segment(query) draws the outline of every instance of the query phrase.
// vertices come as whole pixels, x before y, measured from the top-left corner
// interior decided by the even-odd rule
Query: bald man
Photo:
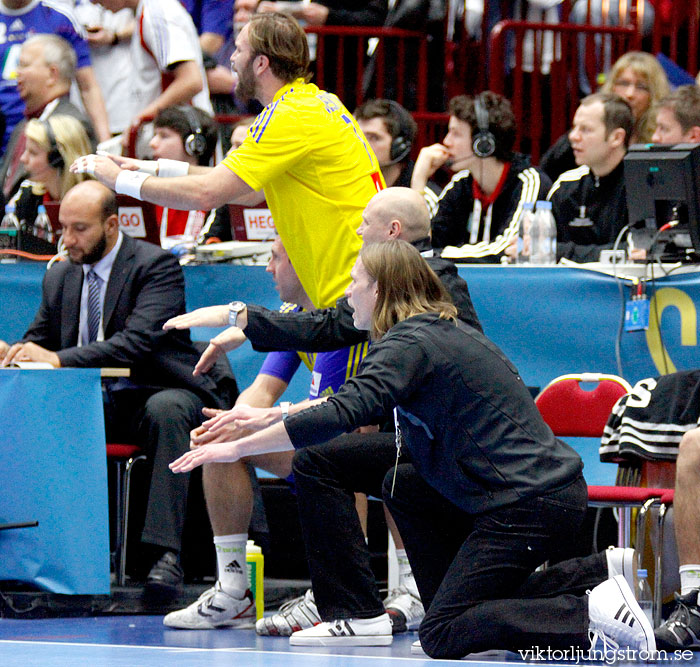
[[[65,196],[58,211],[69,262],[56,263],[44,277],[41,306],[23,339],[14,345],[0,344],[1,366],[5,366],[14,360],[45,361],[55,367],[130,367],[132,375],[109,386],[109,400],[105,407],[107,440],[135,442],[146,447],[153,469],[142,538],[154,562],[146,581],[147,591],[166,598],[176,592],[183,580],[179,559],[189,480],[171,474],[166,464],[189,448],[189,431],[201,423],[203,406],[229,407],[235,397],[222,397],[212,377],[192,377],[192,370],[199,356],[186,331],[162,331],[163,322],[185,311],[184,278],[176,258],[152,244],[130,238],[119,230],[115,193],[94,180],[75,185]]]

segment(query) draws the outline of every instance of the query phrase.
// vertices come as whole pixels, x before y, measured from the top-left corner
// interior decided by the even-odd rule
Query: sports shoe
[[[418,655],[427,655],[424,650],[423,651],[422,645],[420,640],[417,640],[412,643],[411,648],[411,654]]]
[[[390,590],[384,601],[385,609],[391,620],[393,634],[401,633],[410,630],[416,630],[420,625],[425,615],[424,607],[419,597],[415,596],[405,587],[401,587]]]
[[[609,648],[629,647],[638,651],[643,651],[650,656],[656,649],[653,627],[637,603],[633,592],[623,575],[617,575],[596,586],[589,594],[589,636],[592,649],[598,649],[597,643],[602,641],[603,651]]]
[[[242,599],[235,598],[222,590],[220,582],[216,581],[215,586],[204,592],[197,601],[183,609],[169,613],[163,618],[163,624],[168,627],[182,629],[212,629],[220,627],[251,628],[255,625],[256,613],[255,603],[251,591],[247,590]]]
[[[700,649],[700,610],[698,606],[698,589],[694,589],[685,595],[675,594],[676,606],[669,617],[655,632],[658,647],[665,649]]]
[[[308,589],[304,595],[289,601],[281,606],[277,613],[260,619],[256,622],[255,628],[258,635],[269,636],[289,636],[293,633],[322,623],[315,602],[312,589]]]
[[[182,588],[184,577],[183,571],[179,563],[179,558],[177,554],[171,551],[165,551],[160,558],[153,566],[149,572],[144,585],[144,596],[156,599],[162,601],[170,600],[175,597]]]
[[[606,555],[608,567],[608,578],[612,578],[618,575],[624,576],[628,584],[633,591],[636,590],[637,581],[636,577],[639,563],[637,553],[634,548],[622,548],[611,546],[605,551]]]
[[[392,631],[389,617],[386,613],[372,619],[342,619],[329,622],[322,622],[310,628],[295,632],[290,636],[290,645],[301,646],[383,646],[392,644]]]

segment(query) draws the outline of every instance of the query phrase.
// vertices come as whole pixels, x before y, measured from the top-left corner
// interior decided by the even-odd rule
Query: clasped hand
[[[204,414],[210,418],[190,433],[190,450],[169,465],[170,469],[176,473],[187,472],[205,463],[218,462],[235,462],[241,458],[237,441],[246,436],[265,428],[280,418],[279,411],[272,408],[256,408],[243,404],[226,411],[204,408]]]

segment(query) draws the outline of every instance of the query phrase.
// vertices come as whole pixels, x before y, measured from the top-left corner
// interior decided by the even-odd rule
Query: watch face
[[[229,304],[229,326],[236,326],[237,317],[240,312],[246,308],[245,303],[240,301],[236,301]]]

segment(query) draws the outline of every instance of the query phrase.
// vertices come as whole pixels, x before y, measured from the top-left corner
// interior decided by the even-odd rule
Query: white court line
[[[431,664],[437,665],[447,662],[458,662],[451,660],[432,660],[426,656],[405,657],[399,656],[369,655],[360,655],[333,653],[317,653],[289,651],[262,650],[243,647],[202,648],[190,647],[164,646],[131,645],[119,644],[103,644],[80,642],[59,642],[0,639],[0,644],[56,646],[96,648],[134,649],[147,650],[186,652],[190,653],[195,652],[244,652],[249,654],[321,657],[326,657],[390,661],[420,661],[431,660]],[[497,662],[485,661],[490,665],[506,665],[513,667],[514,662]],[[554,667],[553,662],[546,667]],[[318,647],[320,649],[333,647]],[[384,647],[371,647],[375,648],[386,648]]]

